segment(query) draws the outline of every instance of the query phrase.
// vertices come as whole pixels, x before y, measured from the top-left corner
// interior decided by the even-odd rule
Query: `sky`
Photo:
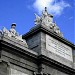
[[[52,14],[53,14],[54,18],[54,22],[55,21],[57,25],[60,29],[63,34],[65,39],[66,39],[74,44],[75,44],[75,24],[74,19],[75,15],[74,10],[75,6],[74,8],[74,0],[0,0],[0,28],[1,30],[4,26],[5,27],[9,30],[11,26],[12,23],[16,23],[16,31],[20,34],[22,35],[26,33],[33,27],[34,27],[34,23],[35,17],[34,13],[38,14],[40,16],[45,7],[47,7],[49,13]]]

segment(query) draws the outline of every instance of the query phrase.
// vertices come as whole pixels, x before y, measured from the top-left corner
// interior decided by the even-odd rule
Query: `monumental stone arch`
[[[59,28],[56,23],[57,22],[53,22],[53,15],[49,14],[46,7],[45,7],[44,11],[43,11],[41,16],[37,16],[39,15],[35,14],[35,18],[36,16],[34,23],[35,21],[35,26],[32,28],[26,33],[22,35],[19,35],[16,30],[16,24],[14,23],[12,24],[10,29],[9,30],[5,27],[4,26],[2,30],[0,30],[0,75],[75,75],[75,45],[64,38]]]

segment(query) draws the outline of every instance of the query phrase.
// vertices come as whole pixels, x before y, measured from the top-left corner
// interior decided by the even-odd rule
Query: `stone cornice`
[[[43,25],[38,25],[34,27],[33,27],[29,32],[23,35],[23,39],[25,39],[39,32],[43,32],[50,35],[51,36],[60,41],[70,46],[74,49],[75,49],[75,45],[67,40],[63,37],[62,37],[59,35],[58,35],[51,30],[47,27]]]
[[[0,40],[1,49],[4,50],[9,51],[7,52],[19,54],[19,56],[23,57],[21,56],[25,57],[25,55],[30,57],[31,58],[35,58],[36,60],[38,53],[35,52],[23,46],[21,42],[20,45],[18,42],[11,40],[8,38],[8,39],[4,37]]]
[[[38,64],[41,64],[39,63],[44,64],[45,64],[55,68],[59,70],[68,74],[73,75],[75,74],[75,69],[69,67],[58,62],[54,60],[43,55],[39,55],[38,58]]]

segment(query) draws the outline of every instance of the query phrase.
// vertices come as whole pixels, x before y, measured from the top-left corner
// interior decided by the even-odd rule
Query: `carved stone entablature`
[[[59,27],[56,25],[57,24],[53,22],[53,15],[52,14],[48,14],[47,7],[44,8],[46,9],[42,12],[42,16],[41,17],[36,14],[35,13],[36,19],[34,21],[36,26],[37,25],[44,25],[48,27],[56,33],[60,35],[61,36],[63,36],[62,32],[61,34]]]
[[[7,30],[4,26],[1,32],[3,36],[4,35],[7,36],[11,38],[15,38],[15,40],[19,41],[24,43],[27,48],[28,46],[26,42],[26,40],[22,39],[22,35],[19,35],[16,31],[15,29],[16,25],[14,22],[11,26],[10,30]]]

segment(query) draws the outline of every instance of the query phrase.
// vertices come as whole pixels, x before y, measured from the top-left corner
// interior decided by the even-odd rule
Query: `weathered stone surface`
[[[8,67],[8,63],[4,62],[5,61],[0,61],[0,75],[8,75],[9,72]]]
[[[10,67],[10,71],[9,75],[33,75],[33,72],[30,71],[24,68],[22,68],[18,66],[12,65],[12,63]]]
[[[31,38],[26,39],[29,49],[33,50],[34,51],[39,53],[41,46],[41,38],[40,40],[41,36],[41,33],[36,33],[36,35],[29,37]]]
[[[42,17],[40,18],[37,14],[36,17],[36,25],[38,26],[33,27],[28,33],[23,36],[23,39],[22,40],[22,36],[21,38],[17,38],[15,37],[19,35],[16,35],[16,32],[12,27],[9,32],[7,29],[4,29],[4,30],[3,34],[1,30],[0,34],[0,75],[14,75],[12,74],[17,75],[17,74],[20,75],[34,75],[32,74],[37,75],[75,75],[75,46],[71,43],[65,39],[61,36],[60,36],[61,34],[61,33],[58,27],[55,23],[51,23],[53,22],[53,16],[49,14],[48,13],[46,8],[45,7],[45,11],[42,12]],[[50,39],[47,39],[47,35],[52,38],[54,39],[50,41],[48,40]],[[64,58],[62,55],[63,53],[61,53],[66,50],[66,49],[69,50],[65,53],[65,51],[64,53],[65,56]],[[26,39],[26,42],[23,42],[23,40],[24,39]],[[56,47],[55,43],[56,43],[58,47]],[[60,51],[61,51],[59,55],[58,52]],[[56,50],[58,50],[57,54],[56,51]],[[51,47],[50,47],[48,46],[53,46]],[[69,54],[67,55],[65,55],[65,54]],[[60,35],[56,35],[59,34],[60,34]],[[61,49],[60,47],[61,44]],[[55,48],[51,48],[53,47],[54,47]],[[64,49],[62,48],[65,47]],[[12,37],[11,35],[12,33]],[[26,43],[27,41],[27,45]],[[28,44],[28,48],[27,46]]]
[[[42,64],[42,69],[43,67],[42,71],[43,73],[53,75],[69,75],[62,72],[52,68],[53,67],[50,67],[46,65]]]
[[[47,33],[49,31],[46,30],[47,28],[44,29],[44,26],[40,27],[42,26],[37,26],[33,28],[32,28],[29,33],[25,35],[26,40],[28,45],[30,49],[35,51],[36,52],[40,55],[43,55],[55,61],[55,63],[59,62],[57,63],[62,64],[64,65],[60,65],[64,67],[66,66],[73,69],[74,68],[73,59],[73,57],[71,62],[71,59],[66,58],[56,54],[57,53],[50,52],[52,51],[47,50],[46,45],[46,44],[48,41],[46,38],[46,34],[58,41],[61,42],[60,45],[63,44],[66,46],[64,47],[69,47],[69,48],[71,51],[71,58],[73,56],[72,51],[73,51],[72,47],[74,47],[68,42],[65,41],[67,40],[62,41],[61,39],[60,41],[60,38],[63,39],[63,38],[59,37],[58,39],[58,36],[53,37],[54,35],[55,34]],[[60,71],[62,69],[61,67],[60,69],[60,70],[58,68],[55,69],[54,67],[50,72],[49,70],[51,69],[48,69],[52,67],[48,66],[50,67],[47,69],[45,69],[45,73],[48,72],[48,73],[52,72],[52,71],[54,68],[54,73],[56,73],[52,75],[69,75],[69,73],[67,73]],[[34,43],[36,44],[32,44],[32,42]],[[38,45],[40,46],[37,46]]]

